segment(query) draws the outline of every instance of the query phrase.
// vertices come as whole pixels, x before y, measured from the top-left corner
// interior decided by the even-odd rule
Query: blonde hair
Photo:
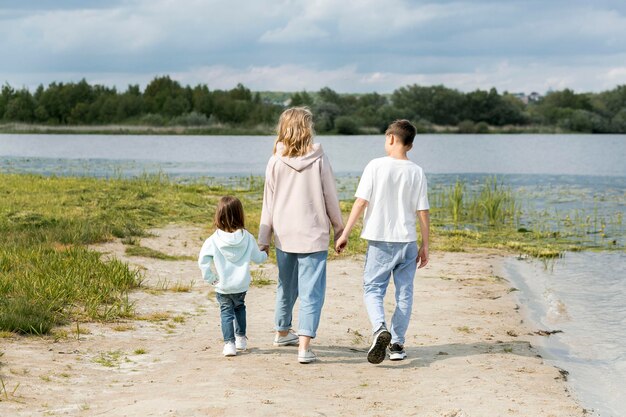
[[[305,107],[293,107],[286,110],[281,114],[277,128],[277,137],[274,146],[273,153],[276,154],[277,144],[282,141],[284,147],[283,156],[292,157],[303,156],[308,152],[313,142],[314,129],[313,128],[313,115],[309,108]]]

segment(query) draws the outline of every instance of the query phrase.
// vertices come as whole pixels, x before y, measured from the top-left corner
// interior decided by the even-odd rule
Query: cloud
[[[257,88],[314,90],[326,84],[340,91],[388,91],[410,82],[441,83],[463,89],[483,88],[494,85],[501,90],[538,90],[566,86],[581,90],[601,90],[624,82],[626,64],[626,4],[618,1],[587,1],[571,0],[508,2],[488,0],[463,1],[347,0],[340,2],[329,0],[233,0],[229,2],[214,0],[122,0],[110,2],[67,0],[40,3],[0,0],[0,54],[3,60],[0,82],[29,85],[72,77],[111,81],[118,86],[142,80],[142,84],[157,74],[175,74],[190,83],[201,82],[227,87],[242,82]]]

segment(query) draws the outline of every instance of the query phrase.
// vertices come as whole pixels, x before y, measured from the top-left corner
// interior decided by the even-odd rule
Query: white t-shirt
[[[417,210],[429,210],[429,204],[427,194],[427,181],[422,169],[412,161],[395,159],[390,157],[373,159],[365,168],[358,186],[355,197],[369,201],[366,209],[361,237],[368,240],[391,242],[411,242],[417,240],[416,225]]]

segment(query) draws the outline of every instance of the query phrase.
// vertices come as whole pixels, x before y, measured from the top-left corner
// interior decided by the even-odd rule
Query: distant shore
[[[8,123],[0,125],[0,134],[66,134],[121,135],[221,135],[274,136],[274,126],[264,125],[252,126],[233,126],[225,124],[219,124],[207,126],[158,126],[117,124],[103,125],[55,125],[35,124]],[[428,125],[430,126],[418,126],[419,133],[424,134],[580,134],[580,132],[568,132],[556,127],[532,125],[528,126],[489,126],[485,128],[463,131],[457,126]],[[362,135],[381,135],[382,133],[370,128],[364,128],[357,134]],[[320,135],[335,135],[350,136],[335,132],[325,132]]]

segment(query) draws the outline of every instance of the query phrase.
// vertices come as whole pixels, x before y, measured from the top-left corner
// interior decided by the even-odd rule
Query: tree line
[[[340,94],[327,87],[315,92],[304,91],[283,95],[287,98],[281,101],[278,94],[254,92],[240,84],[230,90],[210,90],[207,85],[185,86],[167,76],[155,77],[143,90],[137,85],[130,85],[123,93],[112,87],[90,84],[84,80],[74,83],[52,83],[45,88],[42,84],[33,92],[25,88],[16,89],[7,84],[2,87],[0,95],[0,121],[52,125],[88,125],[119,124],[157,126],[231,126],[242,127],[273,126],[282,110],[290,105],[307,105],[314,111],[316,130],[321,133],[358,134],[383,132],[390,122],[399,118],[406,118],[415,122],[421,132],[439,131],[442,127],[463,133],[485,133],[494,128],[505,132],[506,128],[543,127],[561,131],[603,133],[626,133],[626,85],[620,85],[611,90],[598,93],[577,93],[569,89],[551,92],[545,96],[526,104],[509,92],[499,93],[495,88],[464,93],[441,85],[433,86],[408,85],[395,90],[392,94]]]

